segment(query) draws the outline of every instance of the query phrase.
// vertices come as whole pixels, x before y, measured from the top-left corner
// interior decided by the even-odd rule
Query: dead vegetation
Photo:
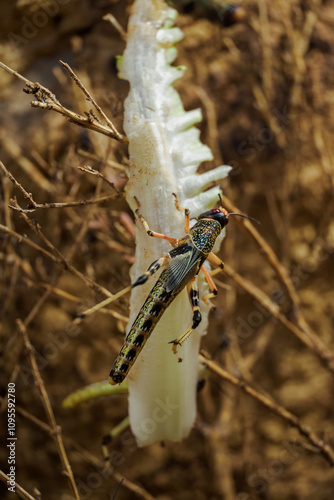
[[[224,184],[226,208],[234,207],[262,221],[257,233],[248,221],[231,220],[221,254],[227,269],[215,278],[221,287],[203,346],[210,355],[210,374],[199,396],[198,420],[189,438],[180,444],[155,445],[139,450],[128,430],[110,444],[112,471],[103,465],[100,447],[102,437],[127,415],[126,398],[103,400],[65,412],[60,404],[70,391],[106,378],[122,340],[128,314],[127,297],[78,324],[75,315],[129,285],[129,266],[135,257],[132,220],[122,194],[126,181],[127,145],[93,131],[91,126],[111,128],[85,93],[60,70],[59,59],[66,61],[118,130],[122,130],[122,103],[127,93],[127,84],[117,79],[114,58],[124,50],[122,36],[102,18],[109,10],[125,28],[130,2],[70,2],[48,17],[45,25],[33,31],[24,20],[37,21],[47,1],[13,2],[2,20],[1,60],[32,82],[38,82],[57,96],[51,106],[60,106],[91,125],[78,127],[56,112],[30,109],[20,81],[1,70],[1,193],[0,250],[2,279],[1,300],[2,430],[7,430],[7,382],[16,382],[16,477],[22,498],[111,498],[123,477],[116,500],[126,498],[257,500],[332,499],[334,487],[333,466],[333,295],[332,286],[334,242],[333,201],[333,44],[334,9],[327,1],[245,0],[246,20],[227,29],[202,17],[182,14],[177,21],[186,36],[179,46],[178,63],[189,67],[177,86],[187,110],[201,105],[204,111],[203,139],[213,150],[217,166],[223,161],[234,166],[229,182]],[[6,474],[7,448],[0,450]],[[0,490],[10,496],[4,483]]]

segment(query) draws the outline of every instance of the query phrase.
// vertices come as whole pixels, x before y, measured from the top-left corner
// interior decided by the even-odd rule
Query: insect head
[[[204,212],[198,216],[197,220],[206,219],[212,219],[218,221],[221,225],[223,229],[228,223],[230,214],[231,215],[236,215],[245,218],[247,218],[256,222],[259,223],[257,220],[249,216],[243,214],[235,213],[228,213],[226,209],[223,209],[221,196],[219,195],[220,202],[221,206],[217,208],[212,209],[208,211]]]

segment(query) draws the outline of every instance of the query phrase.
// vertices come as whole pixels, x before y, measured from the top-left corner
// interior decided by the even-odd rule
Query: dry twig
[[[55,202],[39,204],[34,202],[25,209],[14,205],[9,205],[11,209],[12,209],[21,213],[31,213],[38,209],[66,208],[72,207],[83,206],[98,204],[110,201],[115,198],[114,194],[109,196],[105,196],[91,200],[82,200],[74,202],[69,202],[59,203]]]
[[[296,427],[300,434],[307,438],[309,442],[319,450],[331,466],[334,466],[334,451],[330,445],[320,438],[309,428],[300,423],[298,418],[280,405],[259,392],[245,382],[230,374],[215,362],[209,359],[206,354],[202,352],[199,356],[200,361],[219,377],[240,388],[247,394],[254,398],[264,406],[288,422],[291,426]]]
[[[101,124],[92,112],[86,113],[85,117],[66,108],[62,105],[51,91],[37,82],[32,82],[24,77],[1,62],[0,61],[0,66],[8,72],[25,83],[27,88],[23,90],[28,94],[31,94],[37,99],[31,102],[31,106],[54,111],[68,118],[72,122],[91,130],[95,131],[124,143],[128,143],[128,139],[124,135],[119,133],[110,120],[106,116],[102,110],[97,104],[74,73],[67,64],[60,62],[67,69],[88,98],[99,111],[107,121],[107,126]]]
[[[0,224],[0,231],[19,240],[20,243],[24,243],[50,259],[55,263],[62,266],[64,269],[69,271],[83,281],[90,288],[97,293],[102,294],[108,297],[112,296],[111,292],[99,285],[90,278],[86,276],[75,268],[43,234],[40,227],[37,223],[35,224],[28,218],[24,212],[20,211],[21,214],[29,226],[35,233],[39,235],[51,251],[56,253],[57,257],[56,257],[49,252],[32,241],[28,238],[21,235]]]
[[[306,321],[300,309],[300,300],[286,269],[280,262],[273,250],[249,220],[245,219],[235,221],[250,235],[276,273],[285,288],[288,295],[294,307],[294,311],[296,319],[297,325],[292,324],[283,314],[278,312],[277,306],[268,298],[264,300],[265,306],[268,310],[268,299],[271,303],[271,310],[276,312],[274,315],[292,331],[307,345],[316,352],[330,369],[334,372],[334,367],[329,366],[334,356],[327,348],[309,326]],[[264,298],[265,294],[240,276],[227,266],[225,272],[230,271],[230,276],[248,291],[252,290],[252,295],[255,296],[254,291],[257,290],[257,295],[260,291]],[[222,199],[223,203],[229,211],[234,212],[243,213],[223,194]]]
[[[81,170],[96,175],[105,179],[112,188],[116,191],[116,195],[103,196],[92,200],[84,200],[69,202],[59,203],[55,202],[38,204],[33,198],[32,194],[27,192],[24,188],[7,169],[4,164],[0,160],[0,168],[8,179],[20,190],[24,197],[29,200],[28,208],[24,209],[14,204],[14,205],[9,204],[8,206],[12,209],[22,213],[31,213],[38,209],[60,208],[64,208],[89,205],[103,203],[114,199],[120,195],[118,190],[113,183],[109,182],[104,176],[90,167],[77,167]]]
[[[115,161],[108,159],[103,160],[96,155],[92,153],[87,152],[80,148],[77,148],[77,153],[85,158],[92,160],[96,162],[102,162],[102,160],[104,164],[109,166],[117,170],[124,172],[128,171],[126,165],[124,165]],[[88,173],[93,173],[91,167],[77,167],[80,169],[84,171],[88,171]]]
[[[70,438],[64,436],[63,439],[67,446],[76,450],[84,460],[98,470],[105,471],[105,462],[102,461],[83,448]],[[52,427],[21,407],[16,405],[16,412],[36,425],[48,434],[52,434]],[[125,478],[124,479],[124,485],[126,488],[145,500],[154,500],[154,497],[147,492],[144,488]],[[110,475],[118,484],[122,477],[124,476],[114,470]],[[37,500],[32,497],[22,497],[28,500]],[[5,399],[0,397],[0,403]]]
[[[57,424],[49,398],[42,378],[40,374],[32,346],[30,342],[26,328],[21,320],[17,320],[17,325],[23,338],[25,347],[26,347],[32,368],[35,380],[35,383],[40,393],[41,398],[49,423],[50,423],[51,433],[56,443],[61,462],[64,468],[64,474],[68,479],[73,493],[76,499],[80,500],[79,494],[77,488],[71,467],[67,457],[61,434],[61,429]]]
[[[18,495],[21,498],[27,500],[36,500],[36,498],[34,497],[29,493],[21,486],[16,482],[15,483],[15,491]],[[0,472],[0,480],[3,482],[7,484],[10,480],[10,479],[1,469]]]
[[[127,36],[126,32],[114,16],[110,13],[107,13],[103,18],[103,20],[110,22],[110,23],[119,33],[121,37],[124,41],[126,40]]]
[[[242,288],[255,298],[272,316],[278,320],[289,330],[295,335],[306,345],[313,351],[314,351],[328,369],[334,374],[334,367],[332,363],[334,355],[319,338],[317,342],[313,342],[313,338],[306,335],[300,328],[300,327],[294,324],[290,321],[281,313],[278,305],[272,301],[268,295],[257,287],[251,282],[233,270],[231,266],[225,263],[223,272],[232,279]],[[212,277],[217,273],[221,272],[221,269],[217,269],[210,273]]]
[[[96,109],[99,112],[106,122],[113,134],[114,138],[121,142],[128,142],[127,138],[123,135],[119,133],[111,121],[104,112],[77,76],[68,64],[60,60],[60,64],[67,70],[70,76],[75,82],[79,88],[83,91],[88,101],[90,101]],[[91,115],[91,113],[88,114]]]
[[[30,203],[26,209],[24,209],[14,204],[14,205],[9,204],[8,206],[12,209],[21,213],[31,213],[38,209],[62,208],[66,208],[79,206],[83,206],[102,203],[107,202],[113,199],[119,195],[119,193],[115,186],[111,183],[110,183],[118,193],[117,195],[113,195],[105,196],[91,200],[83,200],[71,202],[58,203],[56,202],[46,203],[40,204],[35,202],[33,198],[31,193],[27,193],[21,184],[17,182],[13,176],[5,168],[1,161],[0,164],[0,168],[2,168],[10,179],[21,191],[24,195],[25,198],[29,199]]]
[[[115,186],[114,183],[110,182],[102,173],[96,170],[89,166],[78,166],[78,169],[84,172],[98,177],[102,179],[106,182],[118,193],[120,193],[119,192]]]

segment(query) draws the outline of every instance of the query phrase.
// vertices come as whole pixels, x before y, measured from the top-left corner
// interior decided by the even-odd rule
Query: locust
[[[142,306],[136,318],[110,371],[109,382],[112,385],[120,384],[128,374],[158,322],[166,310],[183,289],[187,287],[193,313],[192,324],[184,334],[171,342],[173,351],[181,362],[183,360],[178,355],[177,350],[198,326],[201,321],[197,280],[199,272],[203,273],[211,291],[202,299],[206,302],[216,295],[218,291],[208,271],[203,265],[206,260],[222,268],[224,264],[212,251],[216,240],[223,229],[228,223],[230,215],[238,215],[242,217],[252,218],[241,214],[229,213],[223,208],[220,196],[220,207],[201,213],[196,219],[196,223],[190,228],[190,210],[180,206],[176,194],[173,193],[177,210],[184,211],[185,217],[184,227],[186,235],[179,239],[173,238],[163,234],[152,231],[143,216],[136,209],[136,214],[142,223],[149,236],[166,240],[172,245],[173,249],[153,262],[148,268],[146,272],[137,278],[131,286],[133,288],[143,284],[160,269],[164,268]]]

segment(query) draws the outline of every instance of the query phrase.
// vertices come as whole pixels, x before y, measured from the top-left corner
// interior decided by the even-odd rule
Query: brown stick
[[[75,82],[79,88],[83,91],[88,101],[90,101],[96,109],[99,112],[106,122],[108,126],[112,131],[114,135],[114,138],[121,142],[128,142],[124,135],[120,134],[109,118],[107,116],[80,80],[68,64],[60,60],[60,64],[67,70],[70,76]]]
[[[280,405],[259,392],[245,382],[230,374],[215,362],[209,359],[206,354],[202,352],[199,356],[200,361],[219,377],[240,388],[247,394],[255,399],[268,409],[288,422],[291,426],[296,427],[300,434],[307,438],[309,442],[319,450],[332,467],[334,464],[334,451],[330,445],[320,438],[309,428],[300,423],[298,418]]]
[[[42,109],[47,109],[52,110],[68,118],[72,122],[91,130],[95,131],[124,143],[128,143],[128,138],[118,132],[109,119],[108,120],[101,109],[102,113],[106,119],[108,126],[105,126],[100,123],[92,113],[87,113],[87,116],[80,115],[64,107],[50,90],[44,87],[37,82],[32,82],[21,75],[17,71],[13,70],[0,61],[0,66],[5,70],[25,83],[27,88],[25,91],[29,94],[33,94],[37,100],[31,102],[31,107],[38,107]],[[97,105],[85,88],[90,101],[94,104],[95,108]],[[69,71],[73,71],[68,66],[62,63]],[[81,83],[80,87],[83,91],[83,86]],[[77,84],[80,80],[76,77]]]
[[[10,208],[17,211],[21,213],[31,213],[38,209],[62,208],[66,208],[79,206],[83,206],[102,203],[115,199],[116,195],[111,195],[109,196],[105,196],[90,200],[84,200],[69,202],[59,203],[55,202],[49,203],[39,204],[35,202],[26,209],[13,205],[9,205]]]
[[[308,337],[308,339],[315,347],[319,353],[324,349],[324,345],[307,323],[300,309],[300,299],[286,269],[281,263],[272,249],[249,220],[245,219],[235,221],[252,237],[252,238],[275,271],[282,283],[294,307],[294,312],[299,331],[304,338]],[[240,213],[240,210],[224,195],[222,195],[222,201],[223,203],[229,211]]]
[[[78,277],[80,279],[89,287],[94,291],[109,297],[113,295],[106,289],[102,287],[95,282],[91,279],[85,276],[66,260],[58,250],[56,252],[59,257],[59,259],[46,250],[40,246],[29,239],[3,225],[0,224],[0,231],[16,239],[21,243],[23,243],[44,255],[54,262]],[[48,247],[50,248],[54,248],[50,241]],[[33,225],[30,220],[31,226],[29,227],[33,228]],[[38,233],[39,235],[38,231],[34,231]]]
[[[86,462],[88,462],[99,470],[104,470],[105,466],[105,462],[103,462],[89,452],[83,448],[70,438],[64,436],[64,440],[68,446],[74,448]],[[47,424],[33,415],[29,412],[19,406],[16,406],[16,411],[25,418],[32,422],[39,427],[45,432],[52,434],[52,428]],[[126,488],[145,500],[154,500],[154,497],[147,491],[144,488],[125,478],[123,483]],[[118,483],[124,476],[114,470],[111,475]],[[5,399],[0,397],[0,403]],[[30,498],[28,497],[28,500],[37,500]]]
[[[29,205],[27,209],[23,209],[15,205],[8,205],[12,209],[18,211],[22,213],[32,213],[37,209],[60,208],[65,208],[72,207],[89,205],[101,203],[111,200],[120,195],[119,191],[117,189],[114,184],[109,182],[109,185],[116,191],[117,195],[112,195],[100,197],[92,200],[83,200],[70,202],[58,203],[57,202],[40,204],[36,202],[33,198],[32,194],[27,192],[24,188],[7,169],[4,164],[0,160],[0,168],[4,173],[7,178],[21,191],[24,197],[29,200]],[[96,171],[96,175],[103,177],[103,175]],[[83,168],[80,169],[84,170]]]
[[[334,364],[333,366],[334,355],[318,337],[316,342],[314,342],[314,338],[307,335],[305,333],[301,328],[290,321],[281,312],[279,306],[272,301],[270,297],[248,280],[233,270],[231,266],[225,263],[223,272],[236,282],[237,284],[251,295],[274,317],[278,320],[289,330],[296,336],[316,354],[330,371],[334,374]],[[221,271],[219,268],[211,273],[211,276]]]
[[[34,350],[28,336],[27,331],[22,321],[18,319],[17,324],[19,330],[23,338],[25,346],[27,350],[30,361],[32,367],[36,385],[39,391],[44,408],[51,428],[51,434],[56,443],[61,462],[64,468],[64,473],[68,479],[72,490],[76,499],[80,500],[79,494],[77,488],[72,470],[66,453],[61,434],[61,429],[57,424],[49,398],[42,378],[40,374],[34,353]]]
[[[16,482],[15,483],[15,491],[18,495],[19,497],[24,499],[27,500],[36,500],[36,498],[31,495],[21,486]],[[10,479],[1,469],[0,472],[0,480],[5,483],[7,483],[11,480]]]

